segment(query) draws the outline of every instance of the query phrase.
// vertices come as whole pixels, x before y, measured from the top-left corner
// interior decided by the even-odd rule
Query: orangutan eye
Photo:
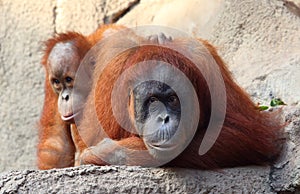
[[[171,95],[168,99],[168,103],[172,106],[178,106],[179,104],[179,100],[177,96],[173,95]]]
[[[172,103],[177,102],[178,99],[177,98],[175,95],[173,95],[169,97],[168,101]]]
[[[65,78],[66,82],[66,83],[70,83],[74,80],[72,78],[68,76],[68,77]]]
[[[152,103],[157,101],[159,100],[155,97],[153,96],[149,98],[149,103]]]
[[[54,78],[53,80],[52,78],[52,83],[57,85],[61,83],[60,82],[59,80]]]

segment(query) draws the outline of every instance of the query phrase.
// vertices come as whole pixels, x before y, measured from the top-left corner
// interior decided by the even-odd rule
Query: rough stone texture
[[[300,0],[284,0],[285,5],[284,3],[284,5],[293,13],[300,17]]]
[[[294,107],[284,108],[284,113],[286,116],[286,122],[289,123],[285,129],[287,133],[287,143],[285,147],[284,153],[274,166],[273,166],[270,174],[270,178],[272,181],[271,185],[274,191],[280,192],[289,191],[293,192],[297,191],[300,192],[300,108]]]
[[[1,149],[0,156],[0,171],[15,169],[22,169],[35,166],[35,146],[37,138],[36,122],[40,112],[43,101],[43,82],[44,74],[40,65],[41,51],[41,41],[46,39],[51,36],[54,27],[52,21],[54,1],[25,1],[20,0],[16,1],[0,1],[0,95],[0,135],[1,133],[0,144]]]
[[[220,52],[224,57],[233,73],[238,83],[242,86],[253,96],[255,101],[260,102],[270,101],[270,95],[281,98],[289,105],[300,103],[300,92],[299,88],[300,78],[300,18],[289,12],[283,5],[283,1],[266,1],[268,0],[256,1],[246,0],[244,1],[226,1],[224,10],[224,14],[221,14],[221,20],[216,24],[212,34],[211,40],[220,48]]]
[[[183,169],[163,169],[117,166],[106,166],[102,167],[88,166],[72,168],[58,170],[42,171],[27,170],[23,171],[14,171],[7,173],[0,174],[0,193],[6,193],[14,192],[23,193],[273,193],[269,183],[269,168],[258,167],[248,168],[238,168],[222,171],[224,172],[198,171]]]
[[[140,3],[127,14],[117,22],[128,26],[132,27],[144,25],[157,25],[168,26],[176,29],[181,30],[191,35],[197,35],[203,38],[209,37],[213,26],[219,18],[219,11],[221,14],[224,7],[224,1],[222,0],[206,1],[208,0],[184,0],[186,1],[178,0],[154,0],[150,1],[146,0],[141,0]]]
[[[97,28],[99,24],[107,23],[113,20],[126,10],[130,6],[134,5],[137,0],[80,0],[71,2],[67,0],[57,0],[55,7],[53,10],[54,16],[53,20],[55,24],[56,31],[59,32],[72,31],[76,31],[84,34],[88,34],[92,32]]]
[[[53,20],[55,23],[56,31],[59,32],[72,31],[76,31],[84,34],[88,34],[94,31],[100,23],[103,23],[105,3],[105,0],[93,1],[95,0],[80,0],[71,2],[67,0],[56,0],[56,6],[54,10],[54,16]]]
[[[284,6],[282,0],[262,0],[258,1],[248,0],[217,0],[213,1],[199,0],[189,0],[185,1],[175,0],[124,0],[120,1],[110,0],[67,1],[63,0],[39,1],[19,0],[12,1],[6,0],[0,0],[0,137],[0,172],[5,171],[35,168],[35,148],[37,137],[36,125],[43,102],[43,85],[44,73],[40,65],[41,51],[41,41],[48,39],[55,32],[74,30],[86,34],[91,33],[100,23],[114,21],[131,26],[146,24],[155,24],[166,25],[183,31],[193,36],[198,36],[208,39],[216,45],[239,84],[246,88],[256,102],[266,103],[270,101],[270,96],[281,97],[289,106],[283,110],[290,124],[286,127],[288,140],[284,153],[276,165],[272,167],[250,167],[230,169],[225,169],[223,173],[177,169],[153,169],[133,167],[85,167],[46,171],[38,171],[32,170],[7,172],[0,174],[0,193],[10,192],[31,193],[58,193],[99,192],[103,191],[112,192],[134,191],[141,192],[163,192],[192,193],[196,192],[209,193],[249,193],[300,192],[300,92],[299,88],[300,78],[300,18],[289,11],[288,6]]]

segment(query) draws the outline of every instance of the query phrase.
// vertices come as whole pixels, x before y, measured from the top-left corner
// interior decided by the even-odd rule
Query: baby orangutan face
[[[75,76],[80,63],[80,59],[78,53],[77,55],[77,50],[72,43],[72,41],[69,42],[59,43],[55,45],[50,54],[48,60],[48,64],[49,79],[52,87],[58,96],[58,110],[61,116],[62,120],[66,121],[71,122],[76,115],[80,109],[80,107],[72,106],[76,101],[83,101],[84,97],[82,94],[74,92],[73,88]]]

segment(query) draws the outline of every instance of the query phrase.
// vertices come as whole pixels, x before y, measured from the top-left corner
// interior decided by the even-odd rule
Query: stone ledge
[[[252,167],[225,169],[219,172],[194,170],[190,169],[168,168],[146,168],[131,166],[104,166],[100,167],[94,166],[82,166],[78,167],[62,169],[56,169],[45,171],[32,170],[18,171],[14,171],[0,174],[0,193],[274,193],[270,185],[271,182],[269,178],[270,171],[269,167]]]

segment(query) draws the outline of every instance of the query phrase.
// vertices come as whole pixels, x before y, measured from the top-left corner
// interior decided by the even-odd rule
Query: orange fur
[[[101,40],[106,37],[117,31],[127,28],[121,25],[109,24],[99,27],[94,33],[93,33],[88,36],[87,37],[87,38],[92,45],[94,45]]]
[[[97,65],[94,74],[94,83],[92,93],[88,98],[84,113],[83,119],[79,127],[82,136],[88,146],[95,146],[104,139],[103,133],[99,127],[99,121],[109,138],[116,141],[118,145],[136,150],[146,150],[145,144],[136,142],[142,142],[142,138],[122,128],[115,119],[112,111],[111,96],[114,85],[121,74],[128,68],[142,61],[153,60],[163,61],[175,66],[184,73],[189,78],[195,89],[199,100],[199,107],[201,116],[196,134],[194,138],[187,148],[177,157],[165,166],[185,167],[203,169],[208,169],[229,167],[253,164],[265,164],[274,160],[279,154],[281,150],[282,140],[282,126],[278,119],[280,112],[260,112],[256,107],[249,97],[233,80],[225,64],[219,56],[213,46],[206,41],[199,40],[207,50],[201,52],[208,52],[212,55],[220,70],[225,83],[227,98],[227,105],[225,121],[221,133],[212,148],[203,156],[198,155],[198,150],[209,122],[211,107],[210,94],[204,78],[201,73],[191,61],[181,54],[173,50],[156,45],[146,45],[135,47],[128,49],[113,59],[101,73],[100,69]],[[94,155],[87,155],[83,159],[84,163],[91,163],[101,165],[106,164]],[[101,54],[105,55],[108,51],[111,44],[117,47],[127,43],[122,40],[117,40],[109,45],[103,45],[103,50]],[[175,40],[167,44],[179,48],[186,46],[184,40]],[[208,63],[206,73],[213,76],[215,70]],[[136,76],[142,76],[148,69],[144,69],[142,72],[138,72]],[[200,56],[193,56],[201,60],[206,61]],[[90,111],[96,108],[96,114]],[[128,110],[131,114],[133,110]],[[94,158],[89,161],[89,157]]]
[[[51,51],[56,44],[66,42],[72,41],[76,48],[80,61],[84,58],[85,54],[100,40],[103,38],[103,33],[110,29],[114,30],[123,28],[122,26],[112,25],[103,25],[95,32],[88,36],[84,36],[81,34],[74,32],[70,32],[58,34],[45,42],[44,56],[42,58],[42,63],[46,71],[45,84],[45,96],[43,108],[39,123],[39,138],[37,150],[37,157],[38,159],[37,164],[39,169],[46,169],[66,167],[74,166],[76,150],[80,153],[87,147],[81,139],[76,126],[74,123],[67,123],[62,120],[58,111],[58,96],[51,87],[50,82],[48,78],[50,73],[49,68],[48,59]],[[77,161],[75,165],[79,165]]]

